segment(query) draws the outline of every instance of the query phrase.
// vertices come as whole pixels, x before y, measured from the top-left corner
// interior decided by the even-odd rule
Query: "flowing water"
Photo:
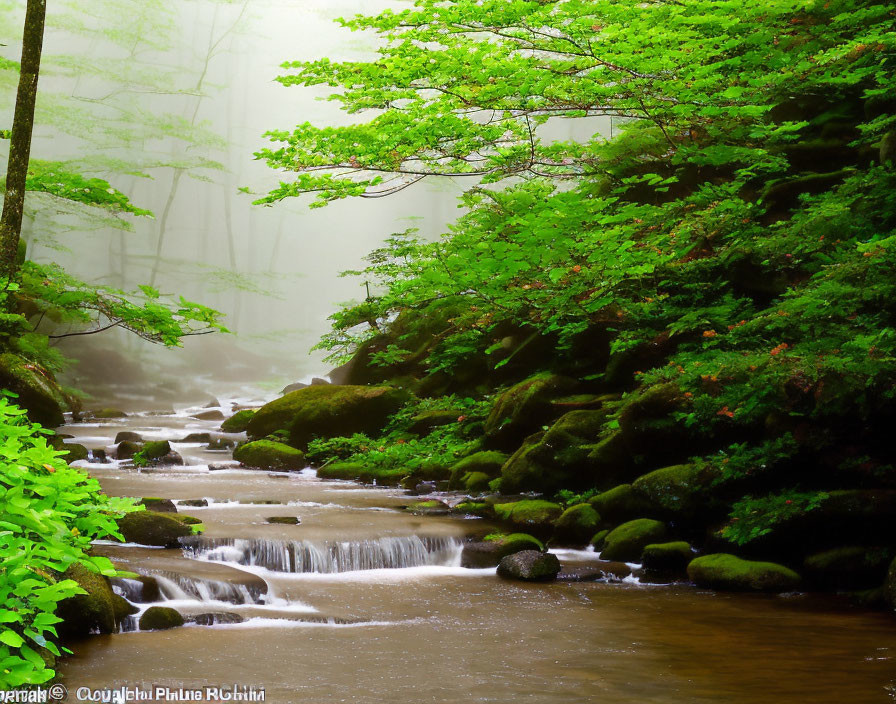
[[[401,490],[316,479],[312,470],[289,474],[240,469],[227,452],[206,450],[202,444],[177,442],[191,433],[208,432],[220,438],[219,421],[196,421],[194,407],[170,414],[138,413],[121,420],[73,424],[63,429],[94,451],[107,449],[120,430],[135,430],[148,439],[168,439],[185,460],[185,466],[138,470],[113,462],[82,462],[110,494],[165,497],[181,504],[180,511],[202,518],[207,531],[175,550],[103,543],[96,548],[135,573],[155,576],[159,593],[149,593],[139,579],[115,579],[114,589],[142,610],[155,603],[174,607],[194,622],[170,631],[139,632],[136,614],[117,635],[94,637],[74,645],[75,655],[65,660],[61,671],[69,688],[150,685],[190,688],[233,684],[265,687],[266,702],[454,703],[459,702],[659,702],[805,702],[834,704],[896,701],[896,622],[888,615],[851,609],[841,602],[803,595],[749,596],[702,592],[687,586],[652,586],[636,582],[526,584],[500,580],[493,569],[461,569],[460,554],[464,538],[489,529],[482,520],[412,515],[400,509],[410,500]],[[594,553],[567,550],[558,554],[566,567],[597,559]],[[299,525],[268,524],[271,516],[296,516]],[[222,403],[226,413],[246,398]],[[182,505],[203,498],[208,506]]]

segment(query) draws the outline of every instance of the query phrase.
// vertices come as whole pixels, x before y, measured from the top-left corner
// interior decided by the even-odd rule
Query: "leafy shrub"
[[[0,603],[0,689],[47,682],[54,674],[39,653],[43,647],[54,655],[60,655],[54,625],[61,620],[53,613],[61,600],[83,592],[74,580],[59,580],[59,575],[76,561],[105,575],[114,575],[115,571],[108,558],[87,556],[93,539],[111,537],[121,540],[115,521],[124,514],[139,509],[131,499],[104,496],[97,481],[78,469],[67,466],[59,457],[66,453],[53,450],[40,426],[29,423],[24,412],[4,396],[0,400]]]

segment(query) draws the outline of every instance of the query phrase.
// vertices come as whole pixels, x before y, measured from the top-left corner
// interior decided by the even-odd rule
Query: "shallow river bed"
[[[863,703],[896,701],[896,620],[887,615],[850,609],[843,602],[804,595],[752,596],[708,593],[685,586],[585,583],[525,584],[500,580],[493,569],[471,570],[459,567],[462,539],[484,527],[479,520],[414,516],[400,510],[409,500],[400,490],[318,480],[312,471],[285,474],[239,469],[226,451],[206,451],[201,444],[171,443],[187,463],[182,467],[141,470],[116,463],[82,462],[110,494],[208,500],[208,507],[180,507],[182,512],[202,518],[207,531],[182,551],[102,544],[98,549],[134,571],[158,576],[164,602],[185,614],[235,614],[243,622],[93,637],[77,644],[61,669],[68,688],[155,685],[187,688],[236,684],[265,687],[265,702],[313,703],[598,702],[646,703],[759,702]],[[92,450],[106,449],[120,430],[134,430],[148,439],[177,440],[196,432],[218,433],[220,422],[191,419],[197,408],[170,415],[135,414],[125,419],[68,425],[63,429]],[[560,553],[564,565],[595,558],[587,553]],[[270,516],[297,516],[300,525],[268,524]],[[124,580],[116,587],[125,595],[139,587]]]

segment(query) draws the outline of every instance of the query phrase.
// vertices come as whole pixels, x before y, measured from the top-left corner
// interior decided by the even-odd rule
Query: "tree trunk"
[[[12,131],[7,172],[6,191],[0,223],[0,267],[5,275],[11,279],[18,271],[18,251],[23,219],[25,192],[30,156],[36,99],[43,43],[46,12],[46,0],[28,0],[24,29],[21,68]]]

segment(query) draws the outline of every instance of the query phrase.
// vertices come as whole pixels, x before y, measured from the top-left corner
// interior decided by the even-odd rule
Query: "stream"
[[[152,604],[170,606],[197,622],[173,630],[139,632],[134,616],[121,634],[93,637],[71,645],[75,653],[60,664],[68,690],[146,685],[185,688],[234,685],[264,687],[266,702],[450,703],[459,702],[623,702],[627,703],[756,702],[870,703],[896,701],[896,630],[891,616],[850,608],[835,598],[802,595],[762,596],[707,593],[686,585],[646,585],[630,579],[620,583],[572,582],[533,584],[500,580],[493,569],[463,569],[459,560],[464,539],[488,528],[482,520],[447,516],[416,516],[401,510],[411,500],[403,490],[317,479],[313,470],[287,473],[240,469],[227,450],[207,450],[203,444],[177,442],[193,432],[237,440],[220,432],[220,420],[196,420],[194,406],[173,413],[135,412],[126,418],[68,424],[62,430],[93,451],[109,449],[118,431],[132,430],[149,440],[168,439],[186,465],[140,469],[113,461],[79,461],[111,495],[166,497],[178,504],[205,499],[207,506],[179,506],[180,511],[202,519],[206,530],[179,549],[159,549],[99,543],[96,550],[136,573],[155,576],[160,589],[155,601],[147,604],[140,581],[116,579],[115,589],[143,610]],[[582,551],[557,551],[565,568],[594,561],[598,555]],[[261,405],[258,398],[221,398],[221,412],[230,416],[234,405]],[[271,516],[299,518],[299,525],[267,523]]]

